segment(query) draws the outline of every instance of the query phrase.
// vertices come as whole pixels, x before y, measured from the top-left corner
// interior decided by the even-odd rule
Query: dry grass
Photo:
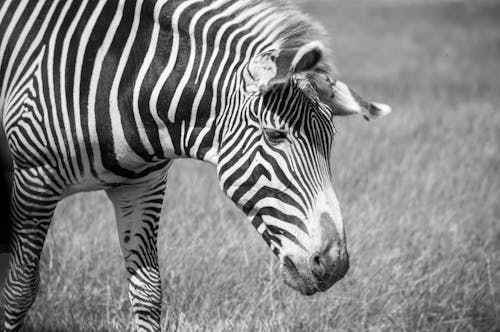
[[[331,34],[338,65],[344,79],[365,95],[392,104],[396,111],[386,120],[369,124],[357,119],[339,119],[335,148],[335,167],[336,185],[347,225],[352,267],[345,279],[327,293],[302,298],[279,281],[275,259],[246,219],[219,191],[214,168],[194,161],[179,161],[171,174],[160,238],[160,258],[164,284],[164,327],[173,331],[500,331],[500,59],[500,3],[481,1],[414,4],[410,6],[382,0],[349,2],[307,1],[302,6],[325,24]],[[26,331],[124,331],[133,330],[125,280],[111,206],[101,192],[70,197],[59,207],[43,256],[41,289],[36,303],[29,315]]]

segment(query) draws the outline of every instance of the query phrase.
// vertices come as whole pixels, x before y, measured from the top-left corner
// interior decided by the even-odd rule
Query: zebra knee
[[[23,260],[13,259],[11,263],[5,283],[3,293],[3,299],[6,311],[10,311],[13,313],[19,313],[23,315],[32,305],[36,298],[40,281],[39,268],[39,257],[30,257],[22,254]]]
[[[11,261],[7,277],[4,283],[2,294],[2,301],[4,308],[4,327],[5,331],[18,331],[22,325],[26,314],[36,300],[40,281],[39,270],[39,255],[31,255],[20,247],[14,246],[12,253]]]
[[[11,264],[4,288],[4,297],[5,303],[9,304],[15,307],[24,308],[29,308],[34,301],[35,300],[40,281],[38,260],[29,263],[23,262],[24,263],[14,262]]]
[[[38,290],[38,276],[32,279],[34,282],[28,287],[25,285],[10,284],[7,282],[4,287],[2,294],[2,299],[4,308],[4,331],[18,331],[23,324],[26,314],[35,301]]]

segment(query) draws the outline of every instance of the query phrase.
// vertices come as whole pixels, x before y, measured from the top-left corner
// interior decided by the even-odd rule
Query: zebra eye
[[[270,143],[274,145],[282,143],[288,140],[288,135],[286,130],[268,129],[264,129],[264,132],[267,139]]]

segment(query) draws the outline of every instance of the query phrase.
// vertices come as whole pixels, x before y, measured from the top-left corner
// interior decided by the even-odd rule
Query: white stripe
[[[261,222],[259,226],[257,228],[257,232],[262,235],[263,233],[267,228],[264,222]]]

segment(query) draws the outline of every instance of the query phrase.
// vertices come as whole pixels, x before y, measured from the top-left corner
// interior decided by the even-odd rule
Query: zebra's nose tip
[[[338,231],[332,218],[329,213],[322,213],[320,217],[321,233],[321,240],[319,244],[318,250],[313,253],[309,258],[309,267],[312,274],[317,282],[318,289],[323,291],[329,288],[347,273],[349,266],[349,261],[345,241],[345,237]]]
[[[319,291],[324,291],[328,289],[339,280],[343,278],[349,269],[349,258],[347,252],[342,250],[339,248],[331,248],[330,250],[314,253],[310,258],[310,266],[312,274],[316,278]]]

